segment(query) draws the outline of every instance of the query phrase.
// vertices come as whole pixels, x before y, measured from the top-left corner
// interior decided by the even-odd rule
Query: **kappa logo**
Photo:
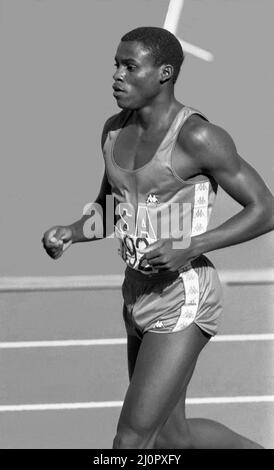
[[[190,286],[187,292],[187,295],[194,295],[198,293],[198,289],[193,285],[190,285]]]
[[[187,308],[186,309],[184,312],[184,317],[187,318],[192,318],[195,314],[195,310],[197,309]]]
[[[190,299],[188,301],[188,305],[192,306],[197,304],[197,299],[195,298]]]
[[[157,196],[154,194],[149,194],[146,201],[146,205],[148,206],[155,207],[159,204],[159,200]]]
[[[201,183],[197,184],[197,186],[198,190],[203,191],[207,191],[208,187],[207,189],[207,183]]]
[[[162,321],[157,321],[153,328],[164,328],[165,325],[164,324]]]
[[[197,204],[201,205],[205,205],[206,203],[206,199],[204,197],[200,196],[197,200]]]
[[[185,276],[185,277],[187,281],[191,281],[196,279],[196,274],[193,272],[190,271],[186,273]]]
[[[205,214],[202,209],[197,209],[195,214],[197,218],[200,217],[204,217],[205,215]]]
[[[204,228],[203,224],[199,223],[194,226],[196,227],[194,227],[196,232],[203,231],[204,229]]]

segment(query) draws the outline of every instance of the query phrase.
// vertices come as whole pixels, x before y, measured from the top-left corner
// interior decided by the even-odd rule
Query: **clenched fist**
[[[44,247],[47,253],[50,257],[57,260],[72,243],[72,231],[69,227],[63,226],[55,226],[45,232],[43,236],[42,241]]]

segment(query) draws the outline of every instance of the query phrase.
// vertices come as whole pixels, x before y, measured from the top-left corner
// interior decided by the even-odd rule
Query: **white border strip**
[[[170,0],[165,20],[163,27],[175,35],[177,34],[180,19],[184,5],[184,0]],[[208,62],[213,61],[214,57],[212,53],[199,47],[182,40],[178,38],[181,43],[182,47],[184,51],[193,55]]]
[[[163,28],[164,28],[168,30],[175,35],[176,35],[177,32],[180,19],[184,5],[184,0],[170,0],[165,20]]]
[[[93,290],[97,290],[120,289],[124,278],[124,275],[96,275],[92,276],[75,276],[23,277],[0,277],[0,292],[41,291],[68,290],[82,290],[86,289]],[[270,268],[259,270],[228,270],[218,271],[220,279],[224,284],[231,285],[263,285],[274,284],[274,269]]]
[[[10,349],[33,348],[65,347],[101,346],[112,345],[123,345],[127,344],[127,338],[112,338],[110,339],[67,340],[32,341],[11,342],[0,342],[0,349]],[[234,342],[257,341],[274,341],[274,334],[241,334],[239,335],[222,335],[216,336],[211,339],[211,342]]]
[[[214,55],[210,52],[201,48],[200,47],[189,43],[183,40],[179,39],[183,49],[183,51],[193,55],[194,56],[198,58],[208,62],[212,62],[214,59]]]
[[[123,407],[123,401],[106,401],[104,402],[93,402],[71,403],[40,404],[5,405],[0,407],[0,412],[9,412],[32,411],[66,410],[110,408]],[[192,398],[186,399],[186,404],[189,405],[218,404],[227,404],[250,403],[259,403],[274,402],[274,395],[268,396],[247,396],[225,397]]]

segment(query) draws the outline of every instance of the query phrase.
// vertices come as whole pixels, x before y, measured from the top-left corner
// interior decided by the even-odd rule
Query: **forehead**
[[[149,50],[141,43],[137,41],[121,41],[117,49],[116,55],[115,57],[121,61],[128,60],[134,60],[140,63],[152,63],[153,59]]]

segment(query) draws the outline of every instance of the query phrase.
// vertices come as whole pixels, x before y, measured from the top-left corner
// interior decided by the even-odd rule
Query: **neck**
[[[156,97],[158,98],[154,102],[142,108],[138,109],[134,111],[134,116],[136,124],[143,130],[145,131],[151,128],[160,128],[163,126],[165,126],[168,121],[173,119],[174,116],[182,105],[177,101],[174,96]]]

